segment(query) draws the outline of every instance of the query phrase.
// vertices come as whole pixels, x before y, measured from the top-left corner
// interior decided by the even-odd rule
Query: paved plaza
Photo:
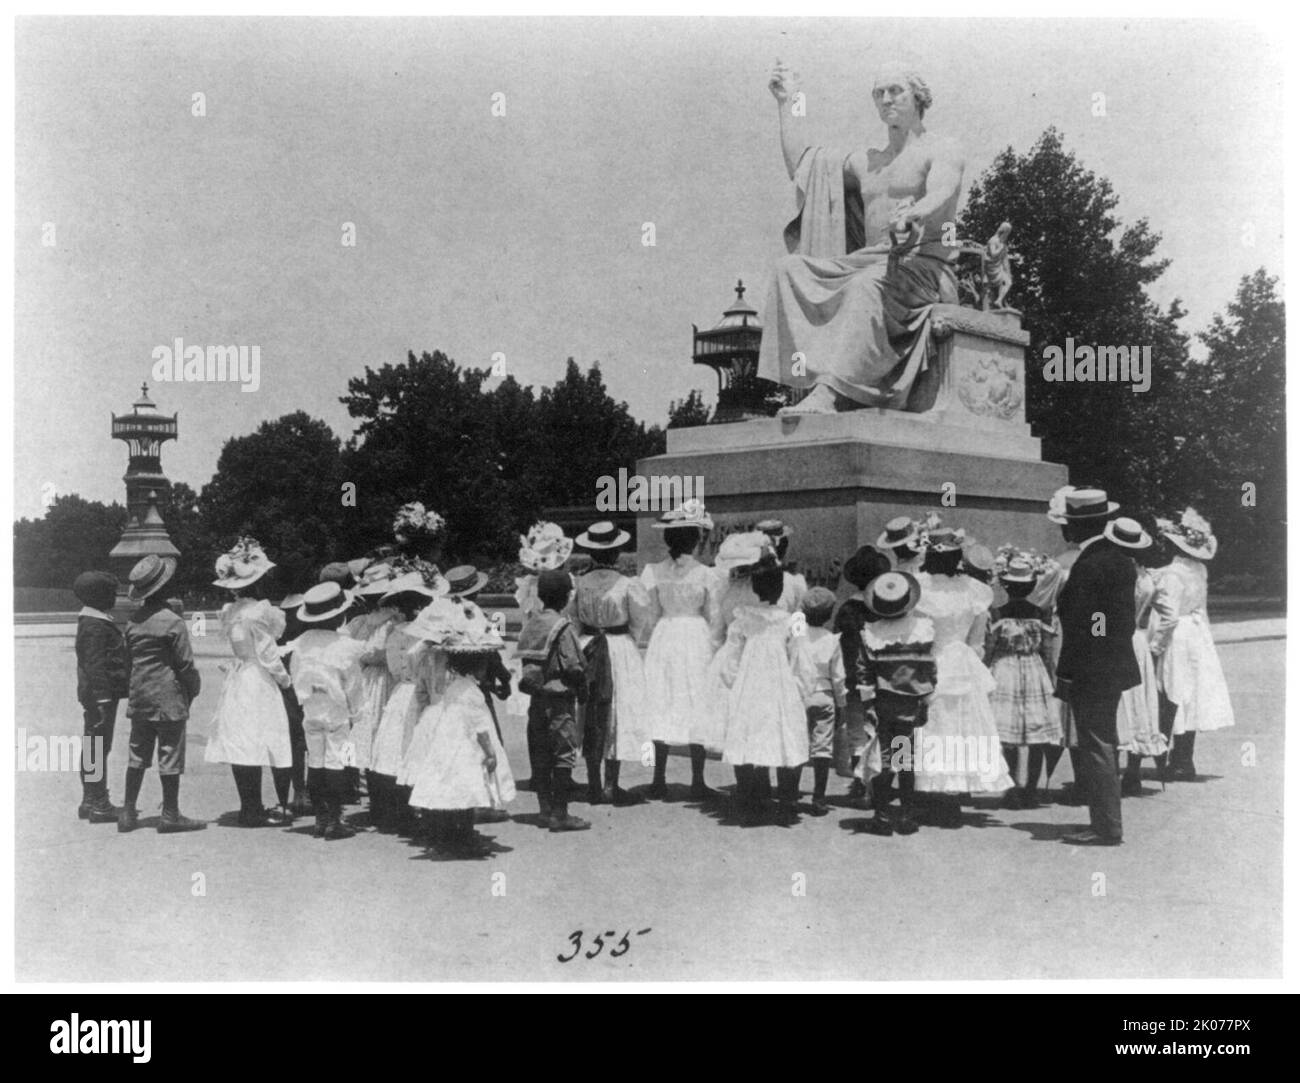
[[[1250,622],[1219,644],[1236,714],[1236,729],[1202,736],[1197,746],[1198,783],[1146,783],[1143,797],[1124,800],[1125,845],[1110,849],[1070,848],[1060,837],[1086,821],[1086,810],[1060,805],[1013,813],[992,800],[966,803],[960,828],[925,827],[916,836],[881,839],[860,832],[867,815],[844,805],[845,780],[833,778],[834,812],[790,826],[737,827],[724,813],[686,800],[687,763],[673,761],[671,800],[625,809],[574,807],[594,822],[590,832],[554,836],[538,827],[534,795],[521,790],[510,822],[480,826],[497,851],[481,861],[443,861],[411,841],[371,832],[331,844],[311,838],[309,828],[244,830],[223,825],[238,804],[228,767],[203,763],[204,731],[219,694],[224,643],[216,636],[197,641],[205,687],[194,708],[181,808],[213,823],[203,832],[162,837],[149,828],[127,835],[76,820],[79,785],[75,773],[21,771],[16,777],[16,968],[19,981],[419,981],[1100,978],[1275,978],[1281,976],[1284,646],[1273,622]],[[29,739],[79,731],[72,636],[51,628],[16,640],[16,724]],[[503,715],[508,752],[517,777],[528,777],[523,718]],[[111,793],[121,800],[127,724],[119,714],[119,738],[110,760]],[[161,791],[151,770],[139,802],[146,826],[156,822]],[[730,788],[731,770],[711,761],[708,782]],[[648,785],[649,769],[628,767],[625,785]],[[1054,789],[1070,774],[1064,759]]]

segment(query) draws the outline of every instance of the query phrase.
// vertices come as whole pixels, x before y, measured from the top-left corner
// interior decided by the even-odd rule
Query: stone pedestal
[[[933,409],[921,414],[870,408],[830,415],[808,415],[668,430],[667,454],[639,461],[639,474],[702,478],[704,499],[716,526],[704,549],[708,560],[727,533],[750,529],[762,518],[780,517],[794,528],[789,556],[812,581],[836,589],[843,561],[861,544],[874,543],[887,520],[902,513],[917,518],[932,509],[994,550],[1007,541],[1053,553],[1062,547],[1059,529],[1044,517],[1050,495],[1068,481],[1066,467],[1041,461],[1041,446],[1025,421],[1024,347],[1029,339],[1016,315],[986,313],[956,306],[936,306],[933,312],[934,362],[939,368],[939,388]],[[642,563],[663,558],[662,533],[651,528],[656,514],[642,514],[637,523],[638,558]]]

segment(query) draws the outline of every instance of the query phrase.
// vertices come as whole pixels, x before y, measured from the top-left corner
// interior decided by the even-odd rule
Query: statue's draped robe
[[[758,375],[798,389],[823,384],[857,404],[920,412],[933,406],[938,390],[938,372],[930,356],[930,314],[933,304],[957,302],[956,281],[949,262],[953,253],[932,238],[897,258],[890,272],[888,254],[860,251],[866,244],[861,198],[845,190],[844,177],[847,155],[819,147],[806,149],[795,172],[797,214],[784,230],[788,255],[778,262],[764,309]]]

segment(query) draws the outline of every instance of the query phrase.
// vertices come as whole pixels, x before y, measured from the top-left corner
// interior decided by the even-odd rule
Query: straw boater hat
[[[304,595],[300,593],[292,593],[285,596],[278,604],[278,609],[287,610],[295,609],[302,605],[304,599]]]
[[[792,534],[792,529],[781,520],[777,518],[771,518],[758,522],[755,529],[767,535],[775,540],[781,538],[789,538]]]
[[[216,578],[213,585],[226,589],[237,589],[248,586],[259,579],[276,566],[267,556],[259,542],[249,536],[242,536],[232,549],[218,557],[215,566]]]
[[[564,534],[562,528],[553,522],[539,521],[531,528],[526,536],[520,535],[519,562],[529,571],[537,572],[561,567],[572,553],[574,542]]]
[[[1061,520],[1066,522],[1111,517],[1119,507],[1119,503],[1108,500],[1105,490],[1094,488],[1072,489],[1064,494],[1064,509]]]
[[[303,600],[297,615],[300,622],[307,623],[322,622],[345,612],[352,603],[353,597],[336,582],[331,581],[318,584],[307,591],[303,596]]]
[[[693,498],[685,501],[677,508],[664,513],[655,523],[651,524],[654,529],[692,528],[702,531],[712,530],[714,525],[701,500]]]
[[[1153,544],[1153,539],[1136,520],[1126,517],[1119,517],[1108,522],[1103,532],[1105,538],[1119,546],[1132,549],[1147,549]]]
[[[770,536],[764,532],[757,531],[729,534],[723,541],[715,557],[714,567],[729,571],[733,570],[752,571],[765,560],[771,560],[775,557]]]
[[[1037,581],[1038,576],[1031,562],[1026,555],[1017,553],[1007,560],[1005,567],[998,576],[999,580],[1005,583],[1032,583]]]
[[[630,540],[630,533],[620,529],[613,523],[609,521],[602,521],[593,524],[585,531],[577,536],[576,543],[581,548],[592,550],[602,550],[620,547]]]
[[[1156,526],[1160,533],[1184,553],[1194,558],[1205,561],[1213,559],[1217,551],[1217,538],[1213,535],[1210,523],[1193,508],[1188,507],[1183,512],[1177,524],[1169,519],[1157,519]]]
[[[129,584],[128,597],[134,601],[141,601],[156,593],[172,578],[177,568],[177,561],[174,557],[149,554],[134,565],[129,574]]]
[[[917,547],[920,539],[920,529],[918,524],[907,516],[899,516],[887,522],[884,530],[878,538],[876,544],[878,548],[893,549],[904,546]]]
[[[868,609],[877,616],[886,619],[902,616],[914,608],[920,598],[920,585],[917,579],[909,573],[894,571],[889,571],[875,578],[871,583],[865,600]]]
[[[466,597],[479,591],[489,581],[489,576],[485,573],[478,571],[473,565],[461,565],[451,569],[444,574],[444,578],[447,584],[447,592],[451,597],[460,598]]]

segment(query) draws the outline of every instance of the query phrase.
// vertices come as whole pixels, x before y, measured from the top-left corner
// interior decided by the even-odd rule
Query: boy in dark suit
[[[1135,547],[1122,540],[1117,542],[1112,518],[1118,507],[1101,489],[1078,489],[1067,494],[1062,531],[1066,541],[1078,542],[1080,551],[1059,596],[1057,609],[1062,631],[1062,646],[1057,668],[1057,697],[1069,702],[1077,727],[1079,783],[1090,808],[1090,829],[1065,838],[1072,845],[1119,845],[1122,841],[1121,793],[1117,771],[1117,709],[1122,692],[1141,683],[1141,675],[1132,645],[1135,622],[1135,565],[1126,550]]]
[[[79,574],[73,585],[74,594],[84,604],[78,616],[75,650],[77,660],[78,698],[83,710],[83,742],[81,772],[83,796],[78,811],[79,818],[94,823],[116,823],[119,810],[111,804],[106,777],[107,761],[112,745],[118,704],[129,692],[130,659],[125,637],[111,616],[118,584],[116,577],[107,572],[92,571]]]

